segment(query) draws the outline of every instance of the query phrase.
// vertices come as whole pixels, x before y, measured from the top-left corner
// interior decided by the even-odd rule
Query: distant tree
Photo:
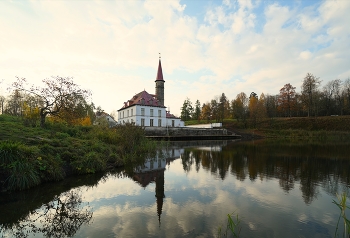
[[[314,113],[315,117],[317,114],[317,102],[319,99],[319,94],[317,90],[321,82],[318,77],[316,77],[313,75],[309,73],[308,72],[304,79],[302,86],[302,96],[304,104],[307,109],[308,117],[313,113]]]
[[[22,116],[23,108],[23,102],[24,94],[20,92],[20,90],[15,89],[11,95],[9,97],[6,104],[6,108],[5,110],[6,114],[7,114],[15,116]]]
[[[219,114],[219,104],[217,99],[212,99],[210,103],[210,104],[212,119],[215,119],[216,122],[219,122],[220,115]]]
[[[195,107],[193,115],[193,119],[194,119],[198,121],[200,121],[201,115],[201,105],[199,100],[197,99],[195,103]]]
[[[338,111],[340,115],[343,115],[343,108],[342,91],[341,93],[342,85],[342,81],[339,79],[334,79],[336,80],[332,80],[333,84],[334,92],[334,98],[336,105],[336,110],[338,114]]]
[[[223,122],[223,118],[224,120],[226,113],[227,115],[227,101],[228,101],[226,96],[223,92],[222,95],[220,97],[218,107],[218,120],[219,122]]]
[[[208,123],[211,119],[211,107],[210,107],[211,105],[208,101],[206,104],[205,102],[202,106],[201,114],[201,118],[204,120],[207,120]]]
[[[43,127],[45,124],[45,120],[48,115],[55,116],[59,114],[63,110],[70,113],[74,111],[76,103],[75,103],[77,98],[87,98],[92,94],[87,90],[82,89],[71,80],[73,78],[56,76],[51,79],[46,79],[42,80],[45,86],[43,87],[35,87],[34,85],[29,88],[25,87],[26,80],[23,78],[18,78],[17,76],[17,81],[12,84],[15,89],[26,92],[30,94],[35,95],[41,98],[44,104],[40,107],[40,125]]]
[[[349,78],[345,80],[342,88],[343,102],[343,110],[348,114],[350,114],[350,78]]]
[[[278,99],[278,95],[275,96],[271,95],[266,95],[265,104],[267,115],[270,118],[276,117],[277,115]]]
[[[6,99],[4,96],[0,96],[0,102],[1,114],[5,113],[4,112],[4,106]]]
[[[235,99],[231,101],[231,107],[232,117],[236,119],[238,121],[242,120],[245,124],[247,116],[247,109],[248,99],[247,95],[243,92],[242,92],[238,94],[237,95]]]
[[[255,128],[257,124],[257,120],[258,112],[257,110],[258,106],[258,97],[256,93],[252,92],[250,95],[249,100],[249,116],[251,120],[252,124],[253,127]]]
[[[264,93],[261,93],[259,100],[258,98],[257,111],[257,116],[260,121],[263,119],[265,119],[267,116],[267,111],[265,105],[266,101],[266,97],[265,97]]]
[[[181,120],[186,121],[190,120],[191,118],[192,113],[193,115],[193,108],[192,103],[189,98],[186,98],[184,102],[182,107],[181,108]]]
[[[289,117],[291,117],[292,112],[295,108],[295,104],[296,104],[295,100],[296,100],[295,96],[296,94],[295,89],[290,83],[286,84],[280,89],[280,93],[278,99],[278,109],[285,115]]]

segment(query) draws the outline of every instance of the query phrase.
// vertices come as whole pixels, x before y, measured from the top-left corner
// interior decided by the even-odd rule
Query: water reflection
[[[348,189],[346,185],[350,184],[349,176],[350,172],[350,162],[348,154],[348,145],[338,145],[335,151],[325,150],[323,145],[306,145],[292,146],[289,144],[280,145],[270,144],[267,141],[255,143],[234,143],[222,148],[222,151],[199,148],[187,148],[181,156],[184,171],[189,171],[194,169],[198,172],[200,166],[215,176],[223,180],[226,178],[228,173],[235,175],[238,180],[243,181],[248,177],[251,181],[277,178],[280,186],[286,193],[295,188],[296,181],[300,183],[300,188],[305,203],[310,204],[319,194],[318,190],[320,185],[327,193],[334,195]]]
[[[218,226],[223,224],[227,213],[237,212],[241,218],[242,237],[331,237],[334,233],[336,221],[339,214],[336,206],[332,204],[335,194],[349,189],[350,161],[348,155],[348,145],[289,144],[264,141],[257,141],[248,143],[238,142],[201,142],[168,143],[154,158],[150,158],[139,166],[94,177],[84,183],[83,176],[50,187],[33,190],[27,194],[19,193],[14,197],[9,196],[7,200],[0,196],[0,209],[5,215],[0,214],[0,231],[15,237],[28,231],[34,234],[40,231],[44,236],[61,237],[69,236],[83,237],[214,237]],[[50,192],[51,187],[57,187],[61,189]],[[70,202],[70,196],[76,199]],[[27,201],[36,201],[33,205]],[[44,224],[56,224],[51,227]],[[44,214],[50,215],[44,219]]]
[[[24,218],[12,223],[4,223],[0,225],[0,230],[2,234],[17,237],[27,237],[31,234],[32,235],[38,233],[45,237],[72,237],[79,229],[84,224],[89,223],[93,214],[90,207],[86,207],[82,206],[82,201],[81,192],[77,189],[62,193],[60,196],[55,196],[50,202],[43,204],[40,209],[32,211]]]

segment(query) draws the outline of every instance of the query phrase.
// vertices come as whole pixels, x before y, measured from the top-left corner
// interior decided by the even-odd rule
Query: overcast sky
[[[194,103],[197,99],[204,103],[223,93],[232,101],[240,91],[249,94],[253,91],[259,94],[278,94],[281,87],[290,82],[299,92],[303,78],[309,72],[320,78],[323,86],[328,81],[338,78],[344,81],[350,76],[350,0],[313,1],[309,0],[260,1],[238,0],[209,1],[195,0],[180,1],[176,0],[168,1],[153,0],[145,1],[108,0],[102,1],[83,0],[65,1],[16,1],[0,0],[0,83],[0,95],[7,94],[7,86],[15,80],[15,76],[24,77],[32,84],[41,85],[41,80],[53,76],[73,77],[74,82],[83,88],[92,90],[92,100],[96,106],[100,106],[108,113],[120,109],[125,101],[145,89],[148,93],[155,93],[155,84],[158,62],[158,53],[161,52],[165,89],[165,105],[176,115],[180,116],[180,108],[187,97]]]

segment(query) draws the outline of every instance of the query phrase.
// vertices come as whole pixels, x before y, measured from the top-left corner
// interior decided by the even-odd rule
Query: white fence
[[[220,128],[222,127],[222,123],[212,123],[210,124],[203,124],[191,125],[185,127],[194,128]]]

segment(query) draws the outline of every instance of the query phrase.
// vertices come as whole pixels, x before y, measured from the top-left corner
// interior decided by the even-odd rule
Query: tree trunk
[[[40,126],[43,127],[44,127],[45,123],[46,114],[45,116],[45,114],[41,114],[40,117]]]

